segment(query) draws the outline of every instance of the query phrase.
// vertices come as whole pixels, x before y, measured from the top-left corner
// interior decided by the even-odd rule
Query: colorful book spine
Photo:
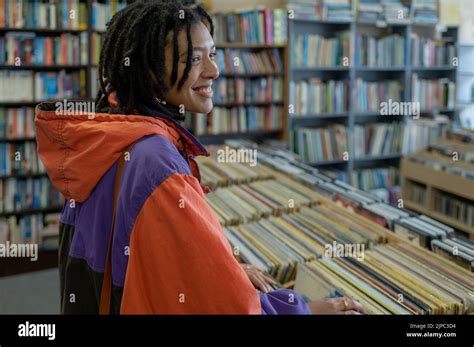
[[[435,40],[428,38],[421,37],[415,33],[412,33],[411,40],[412,65],[416,67],[425,67],[448,66],[453,66],[454,59],[456,56],[456,49],[454,44],[441,40]]]
[[[283,107],[273,105],[271,106],[255,107],[251,106],[245,107],[214,107],[210,116],[200,115],[196,117],[195,131],[196,135],[213,135],[231,133],[236,133],[252,131],[281,130],[283,117]]]
[[[377,67],[382,67],[405,66],[405,38],[398,34],[389,35],[384,37],[375,37],[367,35],[357,34],[356,39],[356,51],[355,49],[356,63],[358,66]]]
[[[376,123],[364,125],[354,125],[354,137],[355,141],[354,154],[356,158],[399,154],[402,152],[402,148],[404,129],[404,124],[400,122],[395,122],[391,123]]]
[[[55,206],[60,206],[62,203],[62,197],[60,192],[56,191],[47,177],[43,177],[39,178],[29,178],[25,179],[11,178],[0,180],[0,191],[3,202],[3,208],[0,212],[8,213],[20,211],[26,209],[49,208]]]
[[[240,42],[248,44],[281,45],[285,44],[287,32],[287,12],[283,9],[270,9],[260,6],[258,6],[250,10],[231,13],[217,13],[213,15],[213,20],[216,28],[215,33],[215,39],[216,43],[229,42]]]
[[[284,69],[281,54],[279,49],[266,49],[259,52],[253,52],[231,49],[217,49],[217,64],[220,72],[226,74],[260,74],[283,73]]]
[[[127,0],[111,0],[104,3],[97,0],[92,0],[91,4],[92,8],[92,16],[91,21],[93,29],[97,31],[106,31],[106,25],[110,20],[115,13],[123,9],[127,6]]]
[[[349,31],[337,32],[334,37],[326,37],[314,34],[308,34],[298,35],[294,38],[291,51],[292,59],[294,67],[313,67],[336,66],[348,66],[347,62],[349,61],[350,51],[351,36]]]
[[[430,110],[440,108],[452,108],[455,106],[456,90],[455,82],[450,80],[449,78],[433,79],[421,79],[417,74],[413,74],[412,79],[412,96],[413,100],[420,103],[422,110]]]
[[[35,142],[29,141],[22,143],[0,143],[0,176],[15,175],[21,175],[45,173],[45,169],[38,156]]]
[[[380,82],[370,82],[359,78],[356,80],[355,101],[355,107],[357,112],[380,112],[382,102],[387,102],[390,100],[393,102],[398,102],[402,100],[402,93],[403,89],[401,84],[399,81],[391,80]]]
[[[51,36],[37,36],[33,33],[21,33],[11,32],[0,38],[0,64],[19,66],[44,65],[86,65],[88,60],[87,55],[88,50],[87,33],[83,33],[76,35],[65,33],[55,37]]]
[[[292,136],[294,143],[295,152],[301,156],[306,162],[312,162],[336,160],[343,160],[348,157],[349,134],[345,126],[341,125],[333,125],[323,128],[306,128],[302,127],[294,130]]]
[[[269,77],[247,79],[239,78],[220,78],[214,82],[214,94],[213,99],[215,104],[225,104],[255,102],[282,102],[283,96],[283,82],[281,77]]]
[[[35,137],[34,117],[34,109],[30,107],[23,107],[21,108],[0,108],[0,138],[11,138],[11,139],[24,137],[33,138]]]
[[[61,0],[46,2],[37,0],[33,1],[29,0],[0,0],[0,27],[5,28],[51,29],[52,30],[86,30],[88,21],[87,16],[87,3],[79,0]]]
[[[309,80],[302,80],[295,83],[291,81],[290,90],[290,104],[294,105],[294,115],[309,115],[323,113],[336,113],[347,112],[349,108],[349,80],[328,80],[324,81],[319,79],[311,79]]]

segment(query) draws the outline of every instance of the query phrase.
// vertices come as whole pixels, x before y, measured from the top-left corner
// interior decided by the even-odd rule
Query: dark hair
[[[177,120],[183,120],[185,116],[177,111],[177,107],[160,103],[171,87],[178,83],[178,91],[187,80],[191,67],[192,47],[191,29],[193,24],[201,22],[207,26],[212,37],[214,30],[214,25],[208,13],[200,6],[191,7],[185,6],[178,0],[139,0],[129,5],[124,9],[116,13],[107,25],[107,29],[104,35],[98,68],[100,89],[96,98],[96,109],[111,112],[107,94],[112,90],[116,91],[120,105],[118,112],[128,114],[135,110],[146,115],[145,107],[150,107],[166,113]],[[178,59],[180,54],[178,43],[178,34],[182,29],[186,30],[187,44],[187,55],[186,66],[182,75],[178,82]],[[169,32],[173,32],[172,42],[173,52],[173,64],[171,74],[171,86],[167,85],[164,79],[165,73],[165,53],[166,39]]]

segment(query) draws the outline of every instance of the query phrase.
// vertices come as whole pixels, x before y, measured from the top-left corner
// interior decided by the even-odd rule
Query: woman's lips
[[[212,98],[213,94],[213,92],[212,87],[208,86],[203,86],[205,87],[201,87],[193,88],[193,91],[199,95],[206,98]]]

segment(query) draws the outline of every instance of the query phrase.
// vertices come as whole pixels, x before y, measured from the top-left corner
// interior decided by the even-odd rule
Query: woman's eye
[[[210,54],[210,58],[213,59],[217,56],[217,53],[215,52],[211,53]]]
[[[197,62],[201,59],[200,58],[199,56],[195,56],[197,57],[193,57],[192,60],[193,63]]]

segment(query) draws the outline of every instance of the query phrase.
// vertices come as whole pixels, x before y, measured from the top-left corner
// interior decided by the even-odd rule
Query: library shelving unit
[[[345,126],[349,138],[348,143],[349,155],[344,158],[338,158],[334,160],[309,162],[312,166],[333,169],[345,172],[350,183],[352,170],[377,167],[398,166],[404,153],[395,153],[376,156],[363,156],[355,157],[354,152],[356,141],[354,130],[357,125],[366,125],[374,123],[385,123],[400,122],[406,125],[411,117],[402,115],[381,115],[379,110],[359,111],[357,107],[356,90],[356,83],[358,79],[370,82],[399,81],[402,93],[400,102],[413,101],[412,85],[414,73],[424,79],[449,78],[450,81],[456,82],[456,66],[449,65],[421,67],[412,65],[411,37],[415,34],[428,38],[456,42],[457,38],[457,27],[445,27],[434,24],[426,24],[414,23],[408,20],[401,20],[397,22],[371,22],[354,19],[342,20],[334,20],[294,18],[288,20],[288,31],[289,35],[288,46],[289,55],[288,76],[290,83],[311,79],[330,80],[348,80],[350,88],[349,109],[345,112],[340,112],[302,115],[289,113],[287,130],[290,135],[290,149],[295,150],[295,143],[292,134],[299,127],[311,128],[324,127],[329,125],[340,124]],[[336,66],[298,67],[294,61],[296,36],[310,34],[318,35],[327,38],[333,38],[340,32],[348,31],[350,39],[350,54],[347,66],[341,64]],[[404,39],[403,65],[393,66],[365,66],[356,62],[356,52],[360,52],[361,48],[356,45],[358,35],[365,35],[380,37],[397,34]],[[451,120],[455,120],[455,107],[449,108],[420,109],[420,119],[427,117],[431,118],[435,114],[446,114]],[[290,104],[297,102],[298,95],[292,96],[290,87]],[[304,54],[299,51],[295,54]]]

